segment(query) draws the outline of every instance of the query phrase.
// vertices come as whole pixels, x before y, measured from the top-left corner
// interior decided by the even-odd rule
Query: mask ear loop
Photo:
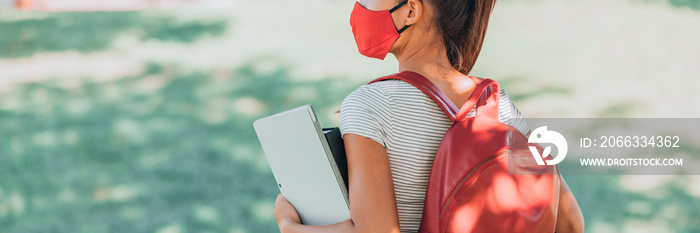
[[[399,35],[400,34],[412,25],[407,25],[402,28],[398,30]]]
[[[407,0],[400,3],[396,6],[388,11],[390,12],[391,13],[392,13],[400,8],[406,4],[407,4],[408,0]],[[401,33],[410,27],[412,25],[406,25],[402,28],[397,30],[399,34]]]
[[[408,0],[404,1],[400,3],[396,6],[388,11],[391,13],[392,13],[400,8],[404,5],[407,4]]]

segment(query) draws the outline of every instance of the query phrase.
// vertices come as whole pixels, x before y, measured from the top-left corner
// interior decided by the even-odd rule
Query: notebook
[[[297,211],[303,224],[312,225],[327,225],[350,219],[347,183],[347,166],[344,145],[338,128],[321,128],[311,104],[300,107],[260,119],[254,122],[254,127],[259,140],[281,193],[294,207]]]

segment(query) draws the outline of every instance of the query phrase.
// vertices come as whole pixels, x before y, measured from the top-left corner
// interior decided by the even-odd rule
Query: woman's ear
[[[421,18],[423,14],[424,6],[422,2],[418,0],[408,0],[406,8],[402,14],[403,15],[405,15],[405,24],[400,27],[402,27],[406,25],[412,25],[416,23]]]

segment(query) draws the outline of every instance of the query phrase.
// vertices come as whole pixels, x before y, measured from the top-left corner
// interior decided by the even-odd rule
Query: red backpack
[[[421,223],[419,232],[431,233],[444,232],[554,232],[556,220],[559,195],[559,175],[556,166],[537,166],[528,147],[528,137],[511,126],[499,122],[499,107],[500,90],[498,83],[490,79],[485,79],[478,84],[464,105],[459,109],[431,82],[421,75],[413,72],[403,72],[374,80],[370,83],[391,79],[398,79],[410,83],[425,93],[437,103],[453,122],[441,141],[434,159],[427,187]],[[509,175],[509,164],[518,163],[521,168],[527,168],[530,175]],[[466,117],[475,106],[477,107],[475,117]],[[537,146],[538,151],[542,152],[542,148]]]

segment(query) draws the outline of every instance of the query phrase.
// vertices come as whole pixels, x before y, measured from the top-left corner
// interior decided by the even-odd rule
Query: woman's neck
[[[459,108],[465,103],[475,86],[475,81],[466,75],[459,72],[451,65],[448,58],[441,45],[440,46],[424,44],[417,44],[415,45],[406,45],[402,50],[394,53],[399,63],[399,71],[412,71],[420,74],[427,78],[434,84]]]
[[[452,80],[455,78],[462,78],[466,76],[455,69],[451,64],[441,44],[431,43],[427,43],[427,41],[420,41],[419,43],[407,44],[402,50],[394,53],[399,63],[399,72],[408,71],[412,71],[420,74],[430,79],[440,79],[445,81]]]

